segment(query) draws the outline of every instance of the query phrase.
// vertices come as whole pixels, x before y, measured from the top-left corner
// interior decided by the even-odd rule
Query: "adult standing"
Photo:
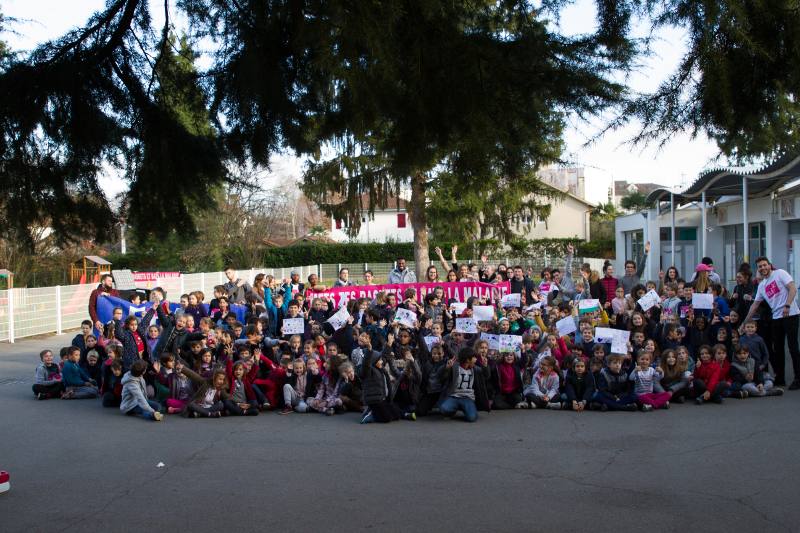
[[[518,265],[513,268],[513,277],[510,278],[510,293],[513,294],[517,293],[520,294],[524,294],[526,303],[529,303],[533,301],[533,296],[535,285],[533,281],[530,278],[524,277],[522,265]]]
[[[625,263],[625,275],[619,278],[619,283],[623,288],[625,292],[625,296],[631,294],[631,291],[634,286],[640,283],[641,277],[643,273],[650,248],[650,242],[648,241],[644,247],[644,253],[637,268],[635,262],[631,260],[627,260]],[[614,293],[609,291],[608,294],[612,294]]]
[[[417,282],[416,274],[407,269],[406,266],[407,262],[405,257],[401,256],[396,259],[396,268],[391,271],[388,277],[388,284],[413,283]]]
[[[800,310],[795,302],[796,288],[793,279],[785,270],[773,268],[767,257],[761,256],[756,259],[756,266],[762,281],[759,283],[756,296],[744,321],[751,319],[763,301],[767,301],[772,310],[772,328],[775,357],[770,362],[776,375],[775,385],[785,384],[785,343],[788,345],[795,377],[788,390],[795,390],[800,389],[800,346],[798,342],[798,328],[800,328]],[[740,333],[744,332],[744,324],[740,328]]]
[[[98,332],[102,332],[103,328],[103,324],[99,319],[97,313],[97,298],[102,297],[113,296],[119,298],[120,296],[118,292],[113,286],[113,277],[109,274],[103,274],[100,279],[100,283],[96,289],[90,294],[89,305],[89,313],[95,328]]]
[[[225,274],[229,281],[223,285],[228,294],[229,302],[233,305],[245,305],[247,296],[249,293],[253,293],[253,289],[249,282],[243,279],[237,278],[236,272],[231,266],[227,266],[224,270]]]
[[[601,280],[598,271],[592,271],[589,263],[582,263],[580,270],[580,274],[585,279],[584,283],[588,284],[590,294],[592,299],[598,299],[601,307],[603,307],[610,300],[607,298],[608,294],[604,284]]]
[[[292,297],[298,293],[305,296],[305,284],[300,282],[300,273],[296,270],[292,270],[290,274],[290,293]]]
[[[354,286],[356,283],[349,279],[349,269],[345,268],[342,268],[339,273],[339,277],[334,284],[334,288],[339,287],[347,287]]]
[[[616,289],[619,283],[618,279],[614,277],[614,268],[610,261],[606,260],[602,268],[603,276],[600,280],[604,287],[605,287],[608,301],[613,299]]]

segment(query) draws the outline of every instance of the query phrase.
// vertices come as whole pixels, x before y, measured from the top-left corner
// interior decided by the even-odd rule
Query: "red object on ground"
[[[0,483],[4,483],[9,482],[9,475],[8,473],[4,471],[0,471]]]

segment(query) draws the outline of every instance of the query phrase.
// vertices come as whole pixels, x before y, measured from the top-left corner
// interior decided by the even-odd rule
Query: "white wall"
[[[361,214],[362,220],[360,230],[358,234],[352,241],[361,243],[374,242],[385,242],[390,238],[396,241],[403,242],[409,242],[413,241],[413,230],[411,226],[409,215],[403,211],[376,211],[374,214],[374,219],[370,219],[367,211]],[[347,242],[351,240],[344,231],[344,227],[340,230],[336,228],[336,224],[333,220],[330,235],[331,238],[340,243]],[[398,228],[398,214],[405,214],[406,222],[406,228]]]

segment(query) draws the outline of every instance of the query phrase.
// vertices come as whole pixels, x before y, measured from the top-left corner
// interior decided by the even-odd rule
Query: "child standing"
[[[147,400],[147,393],[145,381],[142,377],[148,366],[145,361],[139,360],[133,363],[130,370],[122,379],[122,398],[120,410],[129,415],[140,415],[147,420],[161,421],[163,417],[160,412],[161,406],[156,402]]]
[[[639,352],[637,360],[637,367],[631,372],[630,379],[635,381],[635,387],[634,392],[637,396],[637,403],[642,406],[642,410],[646,412],[663,407],[668,410],[670,396],[667,392],[657,393],[653,391],[654,384],[656,380],[660,380],[664,375],[662,369],[651,367],[651,353],[645,350]]]
[[[53,363],[53,353],[49,350],[45,350],[40,353],[40,364],[36,369],[36,381],[32,389],[38,400],[42,400],[54,398],[60,398],[65,391],[65,387],[61,376],[61,372],[57,364]]]

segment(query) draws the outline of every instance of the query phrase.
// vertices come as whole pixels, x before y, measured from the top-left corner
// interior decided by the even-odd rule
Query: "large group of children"
[[[181,308],[172,313],[162,288],[152,290],[153,307],[140,319],[117,308],[98,336],[92,330],[99,323],[86,320],[71,346],[61,348],[57,364],[51,351],[41,352],[33,391],[39,399],[102,398],[102,405],[158,422],[167,413],[189,417],[252,416],[273,408],[281,414],[316,412],[331,415],[352,411],[360,413],[361,423],[412,420],[437,410],[446,419],[461,411],[468,422],[477,420],[479,410],[530,409],[653,411],[690,399],[698,404],[781,394],[782,376],[768,373],[772,346],[761,337],[772,312],[763,305],[755,315],[749,309],[758,299],[758,287],[746,263],[738,270],[744,279],[731,295],[716,281],[709,259],[698,265],[692,281],[686,282],[672,266],[656,281],[640,282],[644,264],[625,263],[626,275],[615,279],[612,265],[606,264],[602,275],[585,264],[573,276],[569,246],[565,271],[545,267],[538,284],[519,267],[498,266],[463,264],[442,262],[448,281],[510,282],[511,292],[521,294],[519,306],[503,307],[500,302],[472,296],[461,312],[440,286],[420,297],[412,286],[406,289],[402,301],[385,292],[347,302],[349,320],[337,330],[326,321],[338,310],[332,300],[314,295],[325,290],[314,275],[302,284],[296,272],[282,282],[259,273],[252,285],[236,277],[232,268],[225,269],[230,282],[216,287],[207,311],[202,291],[180,296]],[[471,317],[474,305],[494,305],[494,319],[478,321],[478,334],[457,332],[456,318]],[[610,344],[596,341],[598,326],[631,332],[627,349],[612,354]],[[520,336],[522,342],[516,351],[492,350],[483,333]],[[692,309],[693,292],[712,293],[713,310]],[[283,319],[303,318],[305,334],[283,334]],[[417,319],[410,328],[394,319],[398,307],[414,312]],[[662,301],[643,312],[639,301],[652,288]],[[572,316],[576,333],[559,336],[555,324]],[[580,300],[598,299],[600,309],[580,314]],[[232,303],[248,306],[244,325],[231,310]],[[436,266],[429,267],[425,282],[441,282]],[[353,284],[346,269],[341,272],[336,287]],[[394,276],[404,278],[405,258],[399,258],[400,272]],[[373,274],[368,270],[364,283],[373,284]]]

